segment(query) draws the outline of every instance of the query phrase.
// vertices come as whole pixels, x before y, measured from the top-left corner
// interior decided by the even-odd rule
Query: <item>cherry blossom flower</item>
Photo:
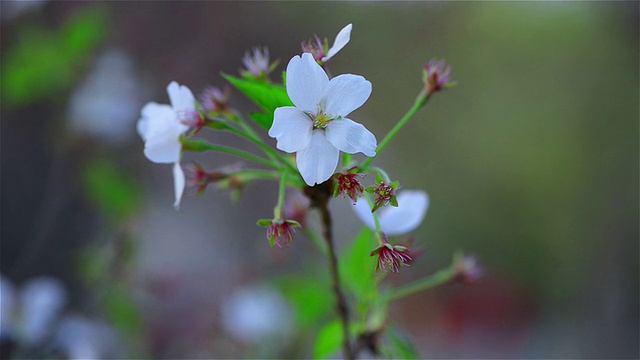
[[[360,152],[370,157],[375,156],[377,144],[376,137],[362,125],[347,118],[350,113],[364,104],[371,94],[371,83],[359,75],[345,74],[329,79],[326,73],[314,60],[310,53],[305,53],[301,56],[294,56],[288,64],[286,86],[288,94],[295,107],[281,107],[275,110],[273,124],[269,131],[269,136],[277,139],[277,148],[288,153],[297,153],[296,159],[298,168],[305,182],[310,186],[324,182],[331,177],[337,166],[340,151],[352,154]]]
[[[359,196],[363,193],[364,189],[360,183],[359,178],[364,177],[364,174],[357,173],[358,169],[357,167],[354,167],[343,173],[340,173],[335,176],[336,182],[334,190],[334,197],[337,197],[339,195],[348,196],[352,200],[355,205]]]
[[[352,28],[352,24],[347,24],[338,34],[335,39],[332,47],[328,49],[328,40],[321,41],[319,37],[315,35],[315,42],[311,40],[302,43],[302,48],[303,52],[311,53],[316,61],[321,64],[325,63],[343,48],[350,40],[350,35]]]
[[[412,259],[409,253],[409,249],[399,245],[393,246],[387,242],[385,242],[370,253],[370,256],[378,255],[378,262],[376,265],[376,271],[382,271],[386,272],[388,270],[398,273],[400,266],[410,266],[409,263]]]
[[[395,236],[404,234],[413,230],[421,223],[425,216],[429,205],[429,197],[424,191],[416,190],[403,190],[397,194],[398,207],[386,207],[377,211],[379,221],[382,232],[390,236]],[[365,201],[361,201],[354,204],[354,209],[357,215],[364,223],[368,227],[375,231],[375,223],[369,204]]]
[[[267,227],[267,232],[266,236],[269,241],[271,246],[277,245],[280,248],[287,246],[293,241],[293,236],[296,227],[300,227],[300,224],[296,221],[292,220],[276,219],[270,220],[264,219],[257,221],[259,226]]]
[[[145,143],[144,154],[151,161],[155,163],[174,163],[173,170],[175,198],[174,207],[178,208],[185,186],[185,176],[180,164],[182,145],[179,137],[186,132],[196,116],[200,117],[195,105],[195,99],[191,91],[185,86],[181,86],[176,82],[172,82],[166,88],[172,105],[160,104],[151,101],[143,107],[137,126],[138,132]]]

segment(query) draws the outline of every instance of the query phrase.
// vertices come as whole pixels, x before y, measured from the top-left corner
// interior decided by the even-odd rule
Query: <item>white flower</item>
[[[426,213],[429,206],[429,198],[426,192],[419,190],[403,190],[397,194],[398,207],[387,206],[377,211],[381,231],[390,236],[402,235],[415,229],[422,221]],[[371,208],[367,201],[358,201],[354,206],[355,212],[365,225],[375,231],[375,224]]]
[[[185,86],[180,86],[177,82],[172,82],[166,87],[172,106],[150,102],[143,107],[137,126],[138,132],[145,143],[144,154],[151,161],[157,163],[174,163],[173,171],[175,195],[174,207],[178,208],[185,185],[185,178],[180,163],[182,145],[179,137],[189,129],[188,124],[197,112],[195,105],[195,99],[191,91]]]
[[[295,107],[281,107],[275,110],[273,123],[268,135],[277,139],[277,148],[288,153],[297,152],[297,166],[305,182],[310,186],[321,183],[329,179],[337,167],[340,151],[352,154],[360,152],[370,157],[375,156],[377,144],[376,137],[362,125],[345,117],[361,106],[369,98],[371,91],[371,83],[360,76],[351,74],[340,75],[330,80],[325,72],[315,61],[311,53],[304,53],[302,57],[294,56],[288,63],[286,87],[289,96]]]

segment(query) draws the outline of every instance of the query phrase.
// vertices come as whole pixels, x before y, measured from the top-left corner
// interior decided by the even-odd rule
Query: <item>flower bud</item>
[[[441,91],[446,89],[454,85],[450,80],[449,77],[451,71],[451,67],[446,65],[444,60],[439,60],[438,62],[435,58],[431,60],[424,66],[423,71],[423,80],[427,86],[428,93],[431,94],[435,92]]]
[[[335,175],[336,181],[334,189],[334,197],[337,197],[338,195],[347,196],[352,199],[354,205],[357,201],[357,198],[363,193],[364,189],[360,183],[358,179],[364,177],[364,174],[357,173],[358,169],[357,167],[353,167],[345,173],[340,173]]]

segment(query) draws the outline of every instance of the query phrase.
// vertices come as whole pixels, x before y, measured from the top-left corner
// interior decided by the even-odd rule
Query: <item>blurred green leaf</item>
[[[390,327],[385,332],[385,337],[388,341],[388,345],[383,346],[382,352],[385,357],[400,359],[419,359],[421,358],[412,342],[411,342],[403,331],[395,327]]]
[[[341,326],[340,322],[336,320],[323,327],[318,334],[314,348],[313,355],[314,359],[322,359],[330,357],[338,351],[341,345],[343,337]]]
[[[137,209],[140,191],[137,184],[111,161],[103,159],[100,159],[89,163],[84,170],[84,184],[87,195],[104,214],[112,220],[119,221],[124,219]]]
[[[133,336],[139,333],[141,329],[141,318],[138,310],[125,288],[120,286],[115,286],[107,294],[105,298],[105,310],[111,324],[112,324],[128,336]]]
[[[370,256],[371,251],[375,248],[376,244],[374,232],[365,226],[360,232],[345,251],[340,260],[341,272],[345,285],[344,287],[353,293],[359,299],[372,293],[376,290],[375,277],[376,258]]]
[[[332,310],[333,300],[332,292],[328,291],[329,285],[324,282],[320,281],[314,276],[302,276],[292,277],[277,279],[275,282],[278,288],[288,301],[294,308],[295,315],[298,326],[302,329],[306,329],[315,327],[325,319]]]
[[[17,30],[17,42],[4,51],[1,81],[2,85],[2,98],[4,106],[22,106],[48,97],[59,96],[60,92],[69,89],[79,74],[78,67],[88,60],[90,56],[105,37],[108,22],[102,7],[98,7],[71,17],[61,29],[55,31],[39,26],[26,26]]]
[[[273,121],[273,113],[278,107],[287,106],[294,106],[289,98],[284,87],[275,84],[256,81],[237,78],[223,73],[222,76],[246,96],[262,109],[265,113],[261,115],[251,114],[251,118],[264,128],[269,129]]]

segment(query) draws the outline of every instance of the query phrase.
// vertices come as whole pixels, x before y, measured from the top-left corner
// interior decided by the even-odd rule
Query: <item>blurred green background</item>
[[[252,226],[256,219],[270,216],[275,200],[276,184],[257,184],[246,190],[236,205],[226,193],[209,190],[202,198],[185,197],[180,212],[172,210],[171,168],[146,161],[134,125],[146,101],[167,102],[165,86],[174,79],[198,93],[207,85],[225,86],[218,73],[238,74],[241,56],[254,46],[268,46],[272,57],[281,59],[276,75],[300,49],[300,42],[315,35],[332,39],[345,24],[354,23],[351,41],[329,64],[332,74],[359,73],[374,84],[371,99],[352,116],[381,138],[409,108],[422,85],[421,67],[434,57],[446,59],[459,86],[435,96],[375,162],[408,188],[428,191],[432,202],[423,225],[414,232],[414,243],[425,251],[417,263],[392,280],[401,284],[446,266],[458,248],[478,255],[487,271],[485,279],[470,287],[444,288],[403,300],[392,309],[393,318],[405,328],[422,356],[429,358],[638,358],[639,312],[638,136],[639,132],[639,10],[637,2],[30,2],[2,1],[2,77],[2,248],[0,272],[17,285],[44,273],[64,280],[70,294],[70,308],[103,319],[135,340],[121,356],[174,357],[241,357],[273,354],[271,349],[245,344],[224,332],[222,304],[232,290],[323,261],[301,235],[289,250],[270,249],[261,228]],[[360,228],[347,200],[333,201],[338,242],[344,247]],[[194,157],[213,169],[235,161],[223,156]],[[230,104],[246,112],[255,110],[236,92]],[[212,135],[212,141],[244,146]],[[289,356],[309,356],[303,351]]]

